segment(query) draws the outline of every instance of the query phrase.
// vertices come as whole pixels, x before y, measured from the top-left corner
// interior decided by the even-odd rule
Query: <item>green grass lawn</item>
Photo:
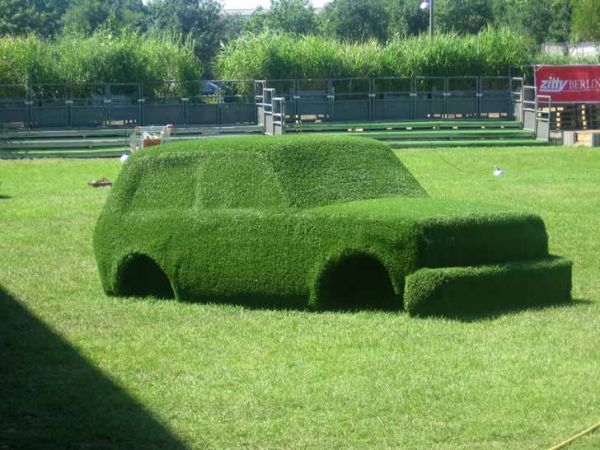
[[[545,449],[600,421],[600,155],[598,149],[518,148],[399,150],[398,155],[433,197],[490,201],[506,205],[523,205],[542,215],[548,227],[551,251],[574,261],[573,305],[454,320],[409,318],[406,314],[381,312],[318,313],[170,302],[136,298],[108,298],[101,290],[91,246],[92,229],[108,190],[88,188],[87,181],[105,176],[114,180],[120,169],[119,160],[0,160],[0,448],[302,448]],[[591,449],[600,447],[599,430],[568,448]],[[494,165],[506,169],[506,177],[492,177]]]

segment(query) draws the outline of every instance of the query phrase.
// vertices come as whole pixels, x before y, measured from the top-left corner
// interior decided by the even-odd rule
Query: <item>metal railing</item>
[[[264,80],[260,82],[263,87],[272,88],[286,100],[286,120],[290,122],[311,121],[333,122],[354,121],[411,120],[442,119],[446,118],[467,119],[488,118],[511,119],[515,116],[511,79],[506,77],[380,77],[378,78],[354,78],[291,80]]]
[[[183,82],[163,81],[136,83],[115,83],[73,84],[64,83],[25,85],[0,85],[0,128],[68,128],[111,127],[145,125],[162,125],[169,123],[180,125],[212,125],[255,124],[257,119],[254,95],[254,82],[241,80]]]
[[[64,83],[30,85],[0,85],[0,128],[69,128],[146,126],[167,124],[221,126],[231,124],[260,124],[264,117],[265,105],[272,103],[272,99],[265,99],[266,89],[274,89],[285,105],[283,119],[287,122],[315,121],[328,122],[425,120],[432,119],[520,119],[515,109],[515,80],[507,77],[399,77],[267,80],[201,81],[186,82],[164,81],[137,83],[101,83],[80,85]]]

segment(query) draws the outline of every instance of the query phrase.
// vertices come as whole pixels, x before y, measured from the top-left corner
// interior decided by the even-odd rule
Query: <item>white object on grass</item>
[[[506,173],[504,169],[497,167],[496,167],[493,172],[493,175],[496,176],[504,176]]]
[[[124,154],[120,157],[120,161],[123,163],[126,163],[129,157],[129,155],[128,154]]]

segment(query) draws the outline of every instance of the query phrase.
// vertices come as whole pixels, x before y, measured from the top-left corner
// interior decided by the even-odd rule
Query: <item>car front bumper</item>
[[[571,300],[572,262],[563,258],[550,256],[540,259],[492,265],[484,265],[468,267],[423,268],[409,275],[405,283],[404,305],[409,314],[417,316],[455,316],[492,313],[496,311],[563,303]]]

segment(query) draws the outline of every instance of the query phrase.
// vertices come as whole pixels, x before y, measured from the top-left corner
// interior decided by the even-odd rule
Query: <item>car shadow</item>
[[[371,307],[364,305],[356,307],[330,306],[324,306],[317,308],[312,308],[306,304],[306,300],[300,298],[295,301],[284,302],[280,297],[267,298],[263,297],[251,298],[224,299],[212,298],[206,301],[195,301],[181,300],[191,305],[217,305],[243,308],[249,310],[306,312],[315,314],[328,313],[354,314],[364,312],[377,312],[395,314],[408,314],[400,303],[397,307]],[[425,319],[440,319],[457,321],[466,323],[487,320],[493,320],[509,314],[516,314],[531,311],[538,311],[556,308],[570,308],[579,307],[593,303],[593,301],[581,299],[573,299],[573,300],[544,305],[502,308],[474,313],[458,313],[452,314],[448,313],[426,314],[415,316],[414,320]]]
[[[377,305],[373,306],[366,303],[359,305],[346,306],[342,304],[311,306],[305,297],[290,298],[277,296],[257,295],[258,296],[229,297],[221,298],[214,296],[204,300],[179,300],[183,303],[194,305],[217,305],[243,308],[248,310],[281,311],[292,311],[296,312],[321,313],[333,312],[346,313],[355,313],[365,311],[370,311],[398,313],[404,311],[401,300],[394,306],[381,306]],[[168,298],[165,298],[164,301],[172,301]]]
[[[10,293],[0,285],[0,449],[92,449],[116,448],[139,449],[186,449],[185,445],[142,405],[80,355],[75,348],[36,318]]]
[[[494,320],[506,315],[512,314],[516,314],[533,311],[541,311],[551,309],[574,308],[580,307],[594,303],[594,301],[582,299],[574,299],[572,300],[545,305],[516,307],[505,308],[476,313],[454,314],[441,314],[421,315],[420,318],[436,318],[456,321],[465,323],[469,323],[490,320]]]

